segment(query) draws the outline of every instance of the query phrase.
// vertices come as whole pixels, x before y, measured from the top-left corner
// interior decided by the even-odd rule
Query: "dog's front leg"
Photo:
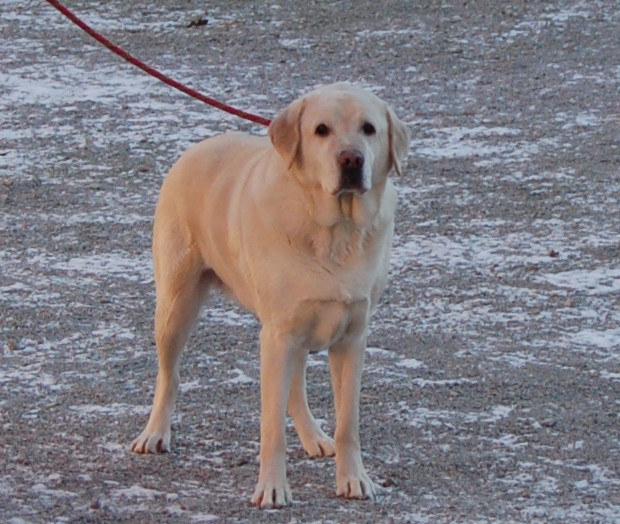
[[[275,335],[264,327],[260,336],[260,372],[261,394],[261,421],[260,466],[259,479],[251,502],[263,508],[283,507],[292,504],[292,497],[286,475],[286,451],[285,418],[294,364],[293,359],[294,346],[289,342]]]
[[[336,408],[336,429],[335,433],[336,455],[336,471],[337,495],[346,498],[363,499],[367,498],[374,499],[378,489],[370,479],[362,463],[359,433],[359,410],[361,383],[365,354],[365,335],[358,338],[345,340],[333,346],[329,352],[329,357]]]

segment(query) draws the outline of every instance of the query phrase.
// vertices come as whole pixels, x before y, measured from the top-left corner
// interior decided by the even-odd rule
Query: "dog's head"
[[[302,184],[320,188],[327,193],[336,196],[345,192],[363,194],[382,184],[392,168],[401,175],[401,163],[409,148],[409,133],[403,122],[398,119],[388,105],[370,92],[349,84],[339,83],[316,89],[288,106],[270,125],[269,136],[275,148],[288,167],[300,180]]]

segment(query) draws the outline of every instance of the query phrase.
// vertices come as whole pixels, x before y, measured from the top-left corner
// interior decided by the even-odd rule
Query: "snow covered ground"
[[[149,231],[159,186],[169,166],[189,144],[231,128],[263,134],[266,130],[226,115],[174,91],[111,55],[42,1],[4,0],[0,14],[0,515],[7,522],[134,521],[173,522],[241,521],[264,522],[620,522],[620,40],[620,1],[510,3],[422,1],[342,2],[99,2],[71,1],[67,4],[112,39],[152,65],[208,94],[268,118],[314,85],[339,80],[359,82],[389,101],[413,131],[406,175],[396,180],[400,201],[390,285],[371,328],[362,406],[362,441],[367,468],[387,492],[376,502],[346,502],[335,497],[333,460],[308,460],[291,428],[289,443],[289,477],[297,504],[281,512],[260,512],[248,504],[257,473],[259,395],[256,320],[221,299],[203,314],[184,358],[182,390],[174,423],[173,452],[163,456],[133,456],[127,448],[148,417],[156,367],[152,330],[154,299]],[[311,406],[331,432],[334,422],[326,355],[312,356],[308,379]],[[186,27],[207,11],[207,26]]]

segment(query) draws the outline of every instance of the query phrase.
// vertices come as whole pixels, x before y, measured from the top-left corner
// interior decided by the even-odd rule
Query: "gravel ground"
[[[265,134],[265,129],[228,116],[176,92],[117,59],[41,1],[3,0],[0,17],[0,520],[6,522],[306,522],[620,522],[620,2],[561,0],[521,2],[291,1],[67,1],[88,22],[150,64],[212,96],[271,118],[293,98],[319,84],[346,79],[367,86],[389,102],[413,132],[406,175],[397,180],[400,198],[390,286],[371,328],[362,404],[362,441],[367,469],[388,492],[375,502],[348,502],[336,498],[333,460],[308,460],[292,430],[289,441],[289,478],[296,502],[290,510],[258,511],[248,504],[258,472],[259,397],[256,320],[219,299],[204,313],[185,353],[182,389],[174,422],[173,452],[162,456],[132,456],[127,447],[147,421],[156,370],[152,325],[154,298],[149,234],[159,186],[169,166],[189,144],[231,128]],[[333,431],[334,417],[325,354],[316,355],[309,370],[310,402],[327,429]],[[186,27],[206,15],[209,24]]]

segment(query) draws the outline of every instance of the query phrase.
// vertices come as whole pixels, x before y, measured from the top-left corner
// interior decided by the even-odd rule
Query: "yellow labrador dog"
[[[211,286],[221,288],[258,316],[262,325],[260,336],[261,430],[259,479],[251,501],[262,508],[281,507],[293,502],[286,474],[285,421],[287,406],[306,453],[316,457],[336,455],[337,495],[347,498],[373,498],[377,490],[362,464],[358,431],[360,391],[368,321],[385,287],[397,196],[388,174],[392,168],[398,173],[409,146],[409,132],[385,102],[361,88],[341,83],[316,89],[288,106],[269,126],[269,138],[230,133],[208,139],[191,148],[176,162],[163,184],[155,216],[153,246],[157,300],[155,326],[159,365],[152,411],[146,428],[130,447],[136,453],[168,452],[171,438],[171,418],[179,381],[179,356]],[[328,347],[336,411],[335,442],[322,431],[309,410],[306,394],[305,371],[308,353]]]

